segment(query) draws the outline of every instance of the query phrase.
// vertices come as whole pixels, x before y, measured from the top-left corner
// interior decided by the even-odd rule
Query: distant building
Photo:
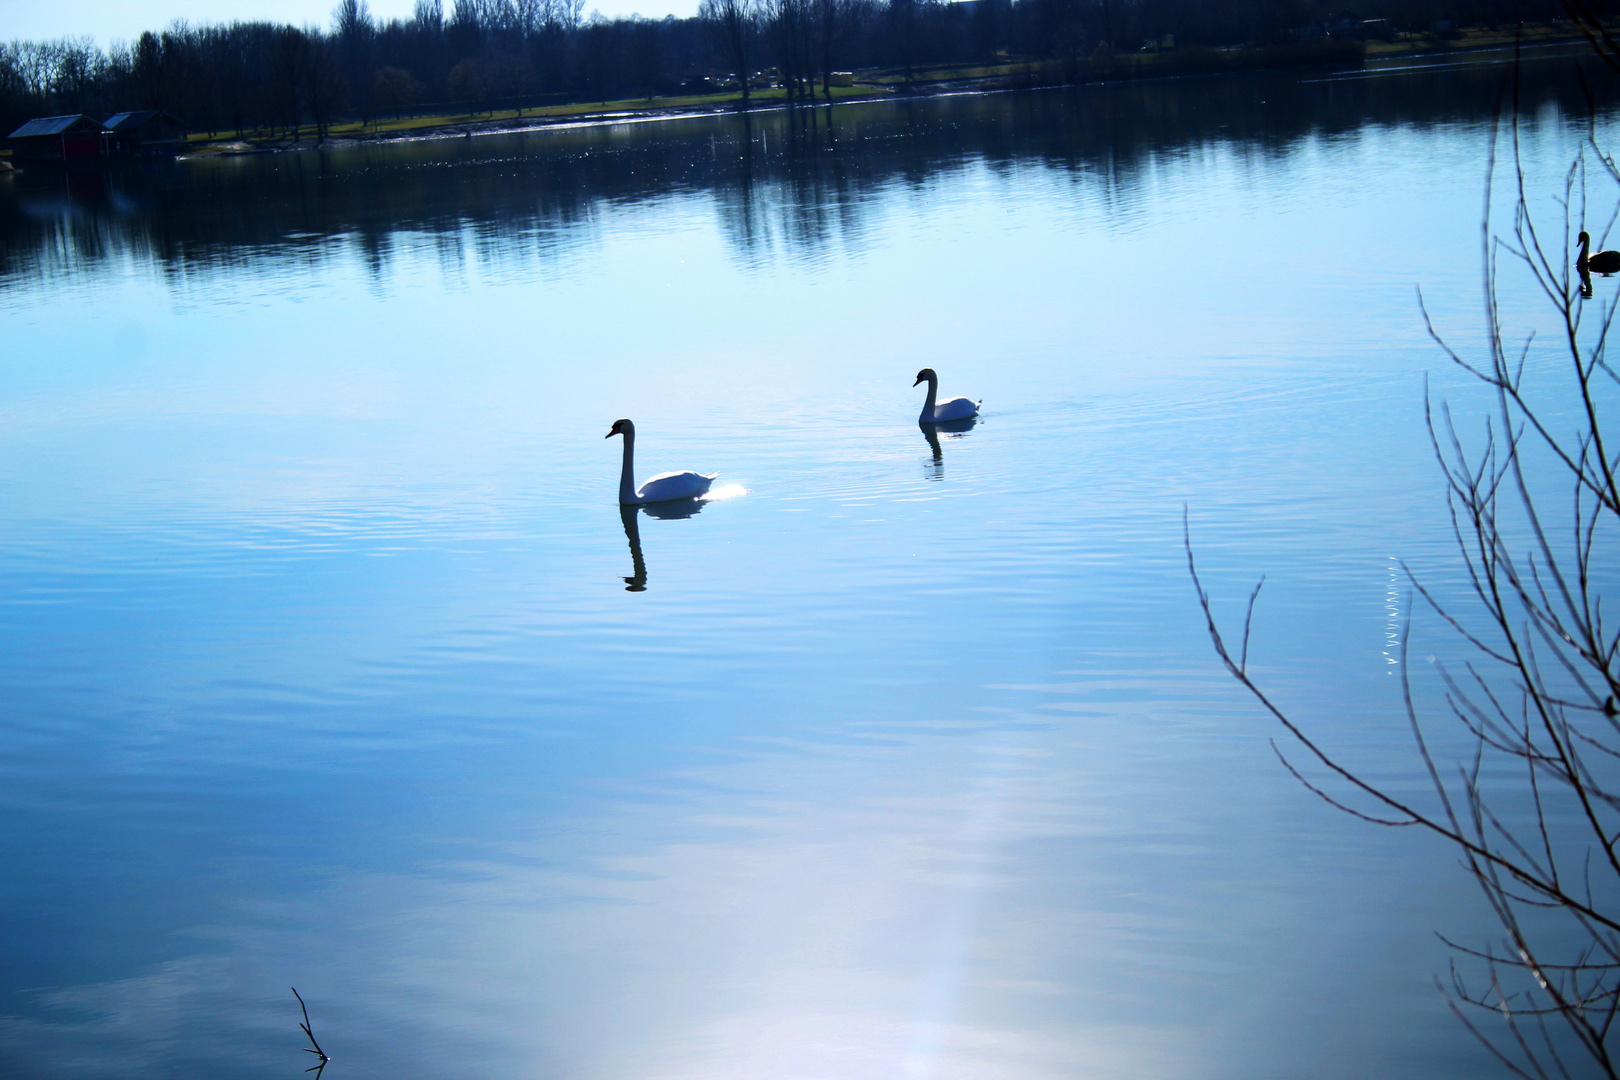
[[[169,113],[158,110],[141,110],[116,114],[105,122],[106,153],[113,156],[141,156],[178,154],[187,130],[183,122]]]
[[[8,140],[15,158],[38,160],[64,160],[102,157],[105,151],[103,139],[104,125],[82,114],[32,119],[11,133]]]

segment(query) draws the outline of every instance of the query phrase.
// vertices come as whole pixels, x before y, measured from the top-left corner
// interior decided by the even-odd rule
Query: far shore
[[[1444,39],[1429,35],[1404,35],[1392,42],[1358,42],[1330,39],[1305,44],[1245,49],[1168,49],[1162,52],[1100,53],[1070,60],[1012,61],[990,64],[920,67],[909,72],[894,70],[862,71],[855,85],[831,86],[829,99],[818,84],[814,97],[790,99],[782,87],[759,88],[749,93],[748,112],[939,95],[1331,66],[1363,69],[1369,62],[1456,57],[1523,46],[1537,49],[1586,43],[1571,25],[1526,28],[1522,34],[1470,29]],[[181,157],[185,159],[354,146],[377,142],[459,138],[559,128],[647,122],[739,112],[743,96],[736,90],[725,93],[550,105],[501,110],[346,121],[330,125],[321,139],[308,124],[293,133],[258,131],[241,136],[192,134]]]

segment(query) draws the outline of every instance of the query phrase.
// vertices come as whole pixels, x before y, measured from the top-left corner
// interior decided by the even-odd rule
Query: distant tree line
[[[115,270],[129,262],[154,262],[179,280],[237,267],[245,256],[311,263],[356,260],[378,276],[414,258],[411,235],[439,236],[432,256],[451,265],[493,258],[510,268],[531,259],[550,266],[572,242],[573,230],[594,228],[604,207],[641,205],[679,190],[712,200],[727,245],[743,260],[861,249],[884,191],[978,163],[996,174],[1030,164],[1111,191],[1136,189],[1199,147],[1221,146],[1238,155],[1285,156],[1372,128],[1416,130],[1490,122],[1503,77],[1497,66],[1464,65],[1423,81],[1372,79],[1307,83],[1289,93],[1256,95],[1251,81],[1214,80],[1198,89],[1199,108],[1184,108],[1187,91],[1159,79],[1122,84],[1108,94],[1109,108],[1095,108],[1088,94],[989,95],[876,110],[781,110],[756,116],[750,124],[638,125],[611,137],[614,153],[592,153],[605,136],[588,130],[553,131],[547,153],[471,155],[450,141],[418,143],[411,161],[456,166],[376,170],[365,158],[205,161],[81,175],[85,200],[116,190],[120,212],[85,214],[63,205],[0,197],[0,294],[12,283]],[[1594,100],[1613,101],[1620,89],[1587,65],[1527,64],[1518,97],[1521,115],[1588,116]],[[24,174],[23,182],[58,192],[61,185]]]
[[[1362,0],[1355,11],[1326,0],[703,0],[697,18],[583,18],[583,0],[419,0],[410,19],[376,20],[364,0],[340,0],[329,29],[251,22],[196,26],[181,22],[102,51],[90,37],[0,44],[0,124],[6,132],[30,117],[83,112],[99,118],[123,109],[163,108],[206,133],[297,132],[312,126],[320,137],[337,118],[365,120],[434,110],[483,111],[569,101],[603,101],[739,88],[745,96],[767,68],[793,99],[829,92],[832,71],[879,68],[909,75],[930,65],[1098,55],[1173,39],[1177,46],[1279,45],[1345,19],[1387,19],[1397,30],[1426,31],[1446,25],[1492,26],[1562,17],[1562,0]]]

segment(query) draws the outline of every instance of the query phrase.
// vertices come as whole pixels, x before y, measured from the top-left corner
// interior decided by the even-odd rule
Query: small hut
[[[100,157],[104,154],[103,125],[83,114],[32,119],[11,133],[8,140],[15,158],[39,160],[68,160]]]
[[[135,156],[172,155],[178,153],[186,134],[185,124],[171,114],[158,110],[141,110],[115,114],[105,122],[107,152],[114,156]]]

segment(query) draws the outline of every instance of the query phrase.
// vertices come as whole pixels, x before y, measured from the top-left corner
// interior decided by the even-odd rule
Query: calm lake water
[[[1481,340],[1480,223],[1493,124],[1513,67],[1489,55],[1472,62],[920,100],[158,165],[107,175],[28,174],[0,181],[0,1074],[52,1080],[173,1076],[296,1077],[305,1066],[294,985],[332,1062],[327,1079],[1068,1078],[1479,1077],[1499,1074],[1434,990],[1450,958],[1434,931],[1483,946],[1492,924],[1449,852],[1339,816],[1287,776],[1267,743],[1281,731],[1217,668],[1185,569],[1182,510],[1224,616],[1266,572],[1253,649],[1265,682],[1326,741],[1391,785],[1422,786],[1397,705],[1403,559],[1448,597],[1462,588],[1423,422],[1425,382],[1472,426],[1487,404],[1427,339],[1415,292],[1460,348]],[[1615,146],[1614,98],[1577,49],[1528,60],[1519,93],[1530,198],[1558,244],[1561,178],[1589,133]],[[616,504],[619,416],[637,422],[637,473],[722,470],[715,499],[691,517],[621,516]],[[942,394],[984,398],[982,423],[931,442],[917,424],[921,366],[939,369]],[[1503,312],[1514,334],[1552,321],[1510,271]],[[1457,644],[1420,612],[1413,652],[1455,656]],[[1608,222],[1614,185],[1592,174],[1590,222]]]

